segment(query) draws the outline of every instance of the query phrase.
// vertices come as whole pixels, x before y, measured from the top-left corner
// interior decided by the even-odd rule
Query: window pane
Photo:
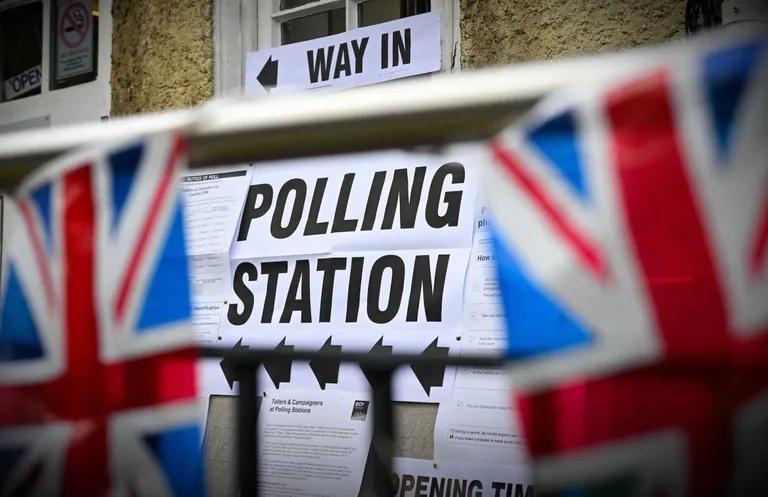
[[[430,11],[430,0],[368,0],[358,5],[358,24],[362,27],[390,21]]]
[[[0,79],[3,83],[2,101],[7,101],[40,93],[41,84],[42,40],[42,5],[39,1],[6,10],[0,12]]]
[[[52,5],[51,28],[52,52],[51,66],[52,70],[51,89],[63,88],[95,80],[97,75],[98,33],[99,8],[98,0],[56,0]]]
[[[431,0],[401,0],[404,5],[405,15],[404,13],[403,17],[425,13],[431,11]]]
[[[403,2],[400,0],[370,0],[358,5],[358,24],[362,27],[369,26],[398,19],[402,17],[402,12]]]
[[[345,31],[345,12],[344,8],[339,8],[287,21],[281,24],[281,40],[283,45],[304,41],[330,35],[341,33]]]
[[[318,1],[319,0],[281,0],[280,5],[281,10],[289,9],[297,7]]]

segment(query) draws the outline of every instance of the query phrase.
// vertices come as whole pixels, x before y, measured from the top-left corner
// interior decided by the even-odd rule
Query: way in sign
[[[315,83],[363,73],[365,61],[365,53],[369,46],[370,36],[360,38],[334,45],[307,50],[307,56],[308,72],[311,83]],[[398,31],[381,33],[378,37],[380,54],[380,69],[410,64],[411,58],[411,28],[406,28]]]
[[[247,93],[259,94],[305,90],[338,90],[354,86],[366,85],[438,71],[442,66],[441,33],[441,18],[439,12],[431,12],[355,29],[333,35],[247,53],[246,60],[245,89]]]

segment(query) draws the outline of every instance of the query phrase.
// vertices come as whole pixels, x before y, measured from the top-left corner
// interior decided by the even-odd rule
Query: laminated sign
[[[60,80],[87,73],[93,70],[93,31],[92,0],[60,0],[57,4],[57,39],[56,78]]]

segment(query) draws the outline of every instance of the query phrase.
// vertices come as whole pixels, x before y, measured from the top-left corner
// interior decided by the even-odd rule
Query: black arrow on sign
[[[314,359],[308,363],[315,376],[320,386],[323,391],[328,383],[338,383],[338,377],[340,365],[340,360],[336,359]],[[319,352],[340,352],[343,347],[339,345],[332,345],[331,341],[333,337],[329,337],[321,348]]]
[[[412,364],[411,368],[427,395],[430,395],[431,387],[439,387],[443,385],[443,379],[445,371],[445,365],[440,365]],[[421,353],[421,357],[435,357],[444,358],[448,356],[449,351],[449,347],[442,347],[438,346],[438,338],[435,338],[433,342]]]
[[[382,336],[370,350],[368,354],[375,355],[391,355],[393,348],[391,345],[383,345],[383,338]],[[370,375],[370,371],[364,368],[363,367],[363,372],[367,379],[370,384],[373,385],[372,377],[371,379]]]
[[[271,55],[257,76],[257,81],[269,92],[273,88],[277,86],[278,74],[278,61],[272,59]]]
[[[291,378],[291,372],[292,360],[285,358],[275,358],[271,359],[266,359],[263,364],[266,371],[276,388],[279,388],[280,382],[290,382]],[[276,346],[274,350],[279,351],[292,351],[294,347],[291,345],[285,345],[286,338],[284,337],[280,343]]]
[[[230,358],[225,356],[220,362],[220,366],[223,373],[229,385],[230,389],[232,389],[235,381],[240,381],[236,373],[236,369]],[[241,344],[242,338],[233,346],[233,350],[236,351],[240,349],[247,349],[250,347]]]

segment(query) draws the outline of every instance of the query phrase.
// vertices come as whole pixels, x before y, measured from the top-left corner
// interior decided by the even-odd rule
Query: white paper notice
[[[259,492],[266,497],[330,497],[357,496],[360,488],[371,439],[370,421],[372,410],[368,394],[360,392],[330,392],[295,390],[288,391],[270,390],[262,402],[258,420],[259,437]]]
[[[465,390],[459,396],[455,393],[452,401],[440,403],[435,424],[435,460],[439,463],[468,461],[518,465],[526,463],[527,457],[524,441],[519,428],[517,412],[511,408],[508,395],[493,394],[480,390]]]
[[[484,354],[499,355],[504,353],[506,346],[506,325],[492,244],[491,234],[487,208],[480,204],[477,210],[473,243],[468,265],[464,298],[464,313],[460,355],[473,355]],[[507,373],[502,369],[461,367],[457,369],[454,397],[460,398],[462,389],[498,390],[505,392],[510,388]]]
[[[395,458],[393,462],[395,477],[395,497],[534,497],[535,493],[531,480],[530,472],[526,466],[516,465],[452,463],[434,464],[430,461],[408,458]]]
[[[210,342],[217,336],[229,286],[229,252],[234,233],[242,208],[250,181],[251,166],[243,166],[236,168],[219,168],[183,177],[180,186],[185,209],[185,233],[190,265],[193,308],[193,322],[198,339],[202,342]]]

